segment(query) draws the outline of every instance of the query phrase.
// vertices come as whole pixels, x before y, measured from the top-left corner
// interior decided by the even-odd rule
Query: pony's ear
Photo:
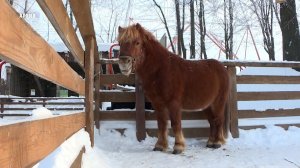
[[[136,28],[137,30],[141,30],[142,28],[142,26],[138,23],[136,23]]]
[[[123,33],[124,29],[124,27],[123,29],[120,25],[118,28],[118,32],[121,33]]]

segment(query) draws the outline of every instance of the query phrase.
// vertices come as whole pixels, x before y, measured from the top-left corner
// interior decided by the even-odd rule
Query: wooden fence
[[[66,98],[58,97],[26,97],[22,98],[20,97],[14,98],[10,98],[6,97],[8,98],[0,98],[0,112],[1,110],[0,116],[1,118],[10,116],[29,116],[31,115],[30,111],[35,109],[38,107],[45,107],[50,110],[53,111],[57,112],[62,111],[75,111],[73,110],[80,111],[78,110],[83,111],[84,109],[84,98],[79,98],[81,97],[75,98],[76,97],[71,98],[67,97]]]
[[[224,65],[228,67],[229,72],[231,75],[232,83],[231,94],[229,102],[230,120],[230,129],[234,138],[239,136],[238,128],[246,129],[259,128],[265,128],[264,124],[260,125],[250,126],[239,126],[238,119],[264,118],[277,117],[300,116],[300,108],[292,109],[284,109],[284,108],[276,110],[274,109],[267,109],[263,111],[249,110],[240,110],[237,105],[237,101],[249,101],[272,100],[291,100],[300,99],[300,91],[272,91],[268,92],[264,91],[238,92],[236,86],[239,84],[300,84],[300,76],[271,75],[236,75],[236,67],[271,67],[300,68],[300,62],[248,62],[224,61]],[[299,123],[289,124],[276,124],[279,126],[286,128],[292,125],[300,127],[300,121]]]
[[[57,53],[44,39],[31,28],[10,5],[7,0],[0,0],[0,18],[1,22],[0,35],[0,58],[39,77],[73,91],[85,97],[85,112],[68,115],[64,115],[47,119],[25,122],[2,126],[0,128],[0,167],[31,167],[57,148],[64,141],[80,129],[84,128],[89,132],[92,146],[94,145],[94,120],[93,105],[94,63],[94,59],[98,58],[97,53],[97,46],[95,38],[95,33],[90,8],[90,2],[86,0],[79,1],[75,0],[70,0],[70,4],[85,46],[81,44],[78,36],[77,36],[63,3],[61,0],[36,0],[57,32],[60,37],[81,67],[85,72],[85,79],[77,74]],[[77,158],[72,167],[80,167],[80,162]],[[83,155],[80,151],[79,158]]]
[[[266,111],[244,110],[240,110],[238,107],[238,101],[247,101],[254,100],[252,101],[265,100],[281,100],[300,99],[300,92],[283,91],[265,92],[237,92],[237,84],[300,84],[300,76],[269,76],[241,75],[243,76],[236,75],[236,67],[300,67],[300,63],[294,62],[252,62],[224,61],[223,64],[227,67],[231,80],[231,91],[226,112],[225,132],[230,131],[233,137],[239,137],[239,128],[246,129],[266,127],[264,125],[246,126],[239,126],[239,119],[252,118],[280,117],[293,116],[300,116],[300,109],[278,109],[280,110],[268,109]],[[100,77],[100,85],[115,84],[136,84],[139,92],[124,90],[100,90],[100,98],[99,102],[136,102],[136,109],[130,110],[126,109],[120,110],[104,110],[96,112],[100,114],[98,119],[96,118],[97,122],[110,121],[134,121],[138,124],[136,125],[137,133],[137,139],[140,140],[144,139],[147,132],[150,135],[156,135],[156,128],[147,128],[147,123],[155,121],[155,113],[151,110],[144,110],[144,99],[134,75],[128,77],[118,74],[111,75],[101,74]],[[204,124],[204,126],[196,127],[191,126],[183,127],[184,134],[188,137],[193,137],[208,136],[208,123]],[[201,112],[183,112],[183,119],[188,123],[201,122],[198,120],[206,120],[206,117],[203,111]],[[118,62],[118,59],[111,60],[103,59],[98,63],[103,64],[114,64]],[[299,124],[281,124],[278,126],[286,127],[291,125],[300,126],[300,122]]]

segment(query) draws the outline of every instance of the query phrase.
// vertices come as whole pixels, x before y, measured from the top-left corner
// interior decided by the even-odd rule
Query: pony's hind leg
[[[153,150],[156,151],[166,151],[168,147],[168,142],[167,137],[168,139],[168,127],[167,129],[168,123],[168,113],[167,109],[161,109],[160,111],[156,111],[157,120],[158,126],[158,139]]]
[[[175,138],[175,142],[173,150],[173,154],[179,154],[183,152],[185,148],[185,141],[182,130],[181,123],[181,109],[175,104],[173,104],[170,108],[169,106],[171,124],[172,128]]]
[[[225,143],[225,141],[223,133],[224,114],[222,111],[215,111],[217,110],[212,107],[210,107],[206,110],[206,114],[208,118],[208,120],[210,124],[210,134],[209,138],[207,142],[207,147],[210,148],[217,148],[221,147],[221,145]]]

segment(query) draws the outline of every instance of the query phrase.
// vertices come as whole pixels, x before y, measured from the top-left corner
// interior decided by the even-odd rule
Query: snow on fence
[[[282,117],[293,116],[300,116],[300,109],[267,109],[262,111],[238,109],[238,101],[276,100],[283,100],[300,99],[300,91],[280,91],[264,92],[260,91],[250,92],[237,92],[237,84],[300,84],[300,76],[286,76],[280,75],[274,76],[262,75],[264,76],[250,75],[237,75],[236,71],[236,67],[300,67],[300,63],[296,62],[251,62],[229,61],[223,61],[223,64],[227,67],[231,80],[231,92],[227,107],[226,114],[225,131],[230,131],[233,137],[239,137],[239,128],[245,129],[258,128],[262,128],[266,126],[262,125],[253,125],[245,126],[239,125],[239,119],[254,118]],[[146,133],[156,136],[157,127],[155,121],[156,120],[155,113],[151,110],[144,109],[144,101],[140,100],[141,104],[136,103],[136,109],[128,109],[108,110],[104,109],[95,112],[100,114],[98,118],[94,118],[99,122],[109,125],[109,121],[113,127],[123,131],[129,123],[133,124],[138,123],[136,126],[138,140],[144,139]],[[183,130],[186,137],[201,137],[208,135],[208,124],[204,112],[183,112]],[[134,102],[139,99],[143,99],[143,96],[141,92],[135,94],[134,90],[130,91],[126,89],[124,90],[116,89],[118,90],[100,90],[100,96],[99,103],[104,102]],[[100,77],[100,82],[102,86],[114,84],[122,84],[131,85],[136,83],[134,74],[128,77],[118,74],[111,75],[101,74]],[[98,63],[103,64],[114,64],[118,62],[118,59],[112,60],[103,59]],[[286,127],[291,125],[300,126],[300,122],[291,124],[278,124],[279,126]],[[120,121],[117,124],[116,121]]]
[[[83,127],[89,132],[92,147],[94,143],[94,128],[93,105],[94,61],[97,57],[97,47],[94,30],[89,1],[84,1],[70,0],[70,4],[85,46],[85,51],[80,43],[63,3],[61,0],[36,0],[61,38],[74,57],[77,62],[85,72],[85,80],[73,70],[57,53],[40,35],[36,33],[30,25],[26,23],[24,19],[19,17],[19,15],[11,6],[7,0],[0,0],[0,18],[1,22],[0,37],[0,58],[33,74],[77,93],[85,97],[85,112],[32,121],[18,123],[2,126],[0,128],[0,167],[29,167],[34,165],[53,151],[63,142]],[[83,149],[74,162],[70,167],[80,167]]]

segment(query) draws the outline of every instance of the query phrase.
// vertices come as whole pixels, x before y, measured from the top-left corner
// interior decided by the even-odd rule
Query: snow
[[[82,130],[77,133],[69,139],[54,152],[55,156],[51,155],[39,163],[35,168],[40,167],[46,168],[55,167],[69,167],[70,163],[65,159],[72,160],[78,154],[83,144],[86,144],[86,151],[83,156],[83,168],[142,168],[173,168],[177,167],[184,168],[200,167],[211,168],[221,168],[225,167],[238,168],[255,168],[253,167],[266,168],[268,167],[277,168],[283,167],[288,168],[299,167],[300,146],[299,142],[300,136],[300,128],[294,127],[289,127],[288,131],[280,127],[273,126],[269,126],[265,129],[244,130],[240,130],[240,137],[236,139],[229,137],[225,145],[219,149],[209,149],[205,147],[206,143],[206,138],[192,139],[186,139],[186,143],[187,147],[184,153],[179,155],[175,155],[171,154],[175,138],[169,137],[169,148],[167,152],[156,152],[152,151],[153,146],[158,138],[148,137],[143,141],[139,143],[136,139],[134,128],[128,129],[122,134],[112,129],[106,128],[103,124],[99,133],[95,131],[95,146],[91,149],[88,138],[88,134]]]
[[[53,113],[51,111],[44,107],[39,107],[36,109],[32,110],[32,114],[31,119],[41,119],[46,118],[53,117]]]

